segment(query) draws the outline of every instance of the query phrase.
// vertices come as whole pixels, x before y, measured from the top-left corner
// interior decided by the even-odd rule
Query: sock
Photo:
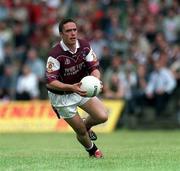
[[[89,148],[85,150],[90,153],[89,154],[91,157],[95,152],[97,149],[96,145],[93,143],[92,142],[92,146]]]

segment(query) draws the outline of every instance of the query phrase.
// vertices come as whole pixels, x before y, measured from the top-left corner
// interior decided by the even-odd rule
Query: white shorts
[[[48,94],[51,104],[61,118],[71,118],[75,115],[77,114],[77,107],[82,105],[86,103],[90,98],[88,97],[83,97],[77,94],[78,93],[73,93],[64,95],[60,95],[52,93],[48,91]]]

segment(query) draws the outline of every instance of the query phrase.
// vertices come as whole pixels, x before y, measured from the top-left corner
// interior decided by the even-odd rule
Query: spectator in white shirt
[[[147,98],[152,105],[154,105],[156,112],[157,115],[161,115],[161,114],[167,105],[167,104],[172,93],[176,86],[176,81],[173,74],[170,69],[166,67],[164,57],[165,53],[161,53],[160,58],[156,61],[154,63],[155,70],[150,74],[150,78],[147,85],[146,90],[145,90]]]
[[[35,99],[39,97],[39,93],[38,80],[37,76],[33,73],[32,72],[29,67],[28,65],[24,65],[22,69],[22,73],[19,77],[17,81],[16,94],[16,99],[19,100],[30,100]]]

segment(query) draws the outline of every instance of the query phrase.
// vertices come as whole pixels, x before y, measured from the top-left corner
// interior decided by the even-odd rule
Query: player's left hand
[[[86,97],[87,96],[87,92],[86,91],[81,89],[80,87],[82,83],[81,82],[77,83],[76,83],[72,85],[74,87],[72,89],[74,90],[72,91],[80,95],[81,96]]]
[[[100,79],[101,87],[100,93],[101,92],[103,91],[103,83]]]

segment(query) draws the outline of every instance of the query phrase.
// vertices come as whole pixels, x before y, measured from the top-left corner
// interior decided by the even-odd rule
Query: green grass
[[[69,133],[65,134],[65,133],[25,133],[0,134],[0,171],[84,171],[88,170],[93,171],[162,171],[180,171],[180,131],[176,130],[172,131],[135,131],[122,130],[109,134],[98,134],[97,146],[104,152],[104,159],[90,159],[85,151],[75,139],[75,134]]]

